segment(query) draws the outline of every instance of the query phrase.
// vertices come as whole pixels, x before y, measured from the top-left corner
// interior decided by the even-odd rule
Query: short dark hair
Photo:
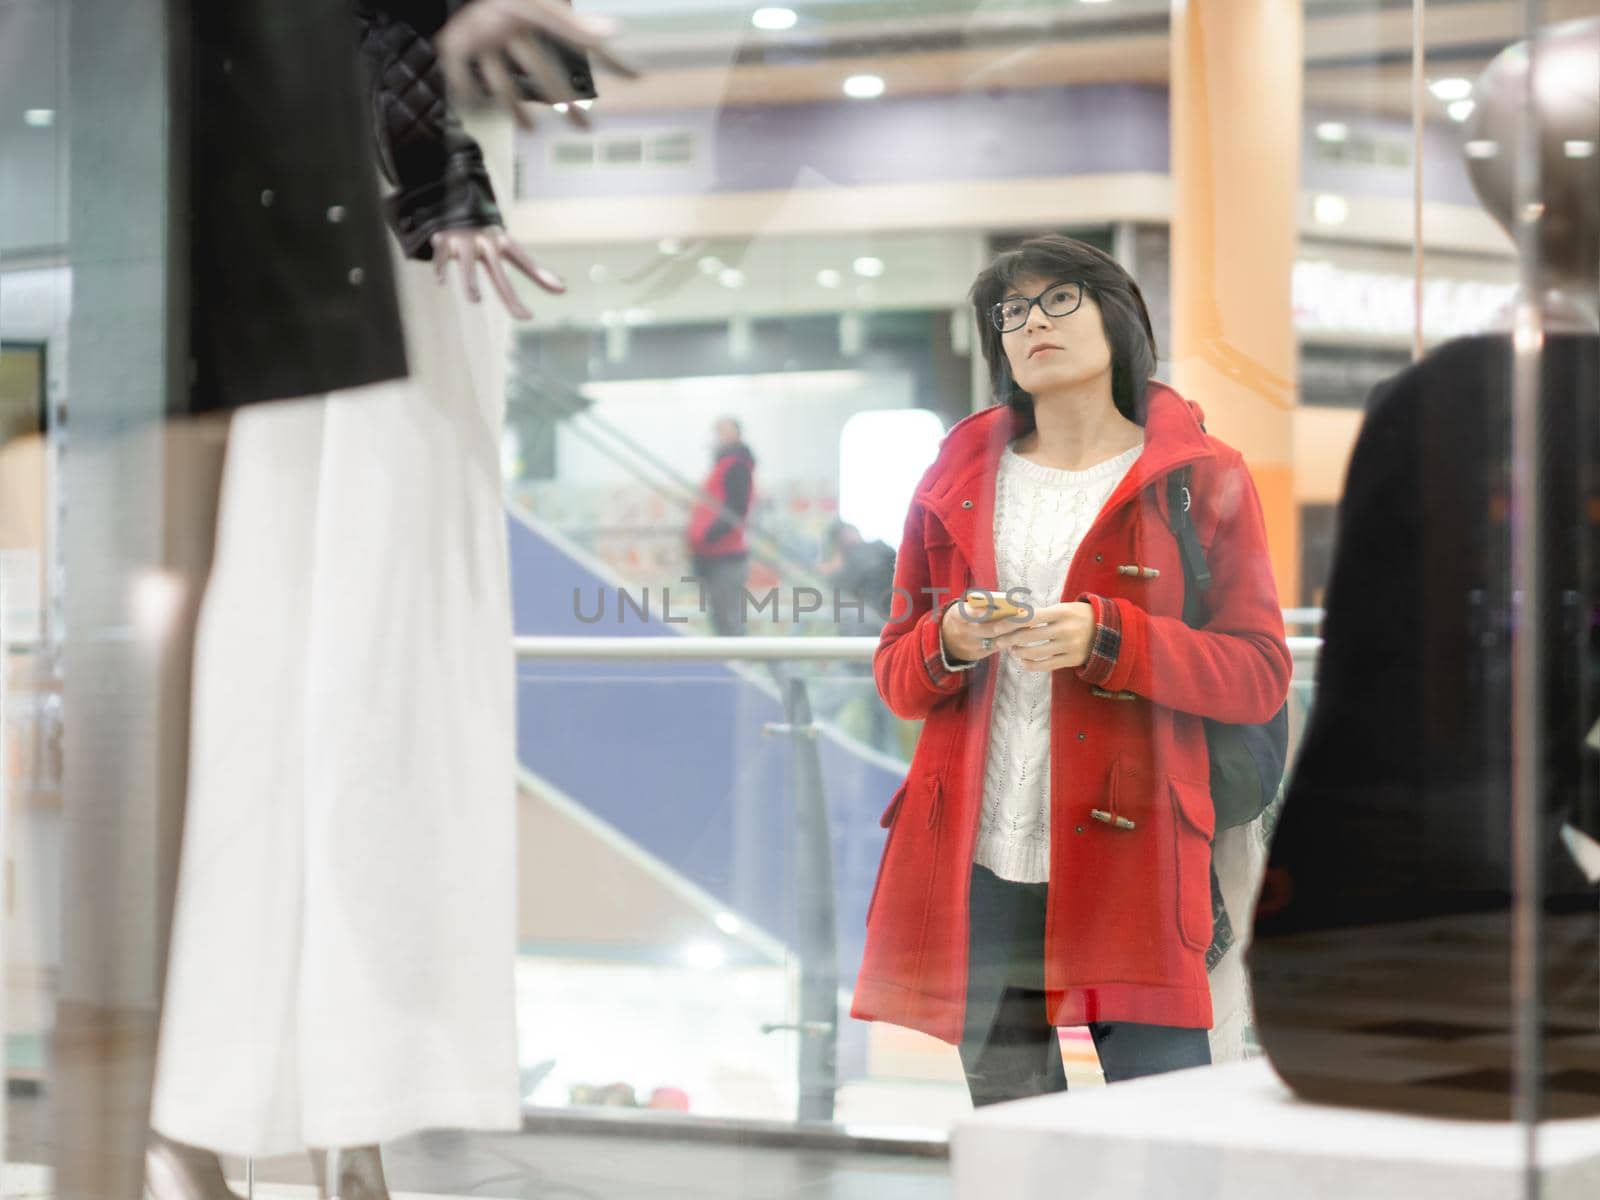
[[[1115,406],[1125,417],[1143,426],[1146,412],[1146,384],[1156,369],[1156,341],[1145,302],[1137,283],[1117,261],[1094,246],[1066,236],[1050,234],[1028,239],[1013,249],[1000,253],[974,282],[970,295],[976,313],[982,350],[990,374],[996,402],[1008,403],[1031,428],[1034,401],[1013,379],[1000,334],[991,321],[989,310],[1009,293],[1017,280],[1032,277],[1052,282],[1079,280],[1098,305],[1113,361],[1112,388]]]

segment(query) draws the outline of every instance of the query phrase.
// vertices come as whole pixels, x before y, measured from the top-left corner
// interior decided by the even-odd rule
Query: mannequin
[[[233,419],[221,500],[216,563],[201,614],[195,661],[189,793],[147,1165],[147,1191],[158,1198],[228,1198],[219,1157],[309,1150],[323,1196],[386,1197],[378,1141],[432,1126],[514,1129],[520,1122],[512,983],[515,936],[513,677],[498,443],[504,396],[502,314],[481,306],[480,266],[507,314],[528,317],[508,278],[507,265],[552,294],[564,288],[504,232],[480,153],[448,111],[425,34],[393,7],[364,0],[355,6],[373,94],[379,161],[394,192],[387,198],[410,378],[259,406]]]
[[[1271,849],[1250,957],[1260,1039],[1279,1074],[1302,1096],[1326,1102],[1461,1117],[1504,1119],[1513,1114],[1511,767],[1513,589],[1509,492],[1513,350],[1506,313],[1494,332],[1445,344],[1374,393],[1349,469],[1329,590],[1317,696]],[[1586,19],[1541,31],[1533,80],[1542,204],[1517,214],[1517,143],[1529,76],[1526,46],[1510,47],[1484,70],[1464,148],[1483,204],[1511,234],[1524,218],[1536,222],[1523,245],[1539,257],[1524,273],[1537,287],[1514,303],[1518,331],[1535,331],[1543,454],[1535,473],[1541,544],[1543,762],[1541,939],[1545,1082],[1537,1106],[1544,1117],[1600,1114],[1600,893],[1580,851],[1600,832],[1600,768],[1586,740],[1600,703],[1594,612],[1600,597],[1600,403],[1600,341],[1595,320],[1600,262],[1600,21]]]
[[[1600,54],[1600,20],[1589,19],[1554,26],[1540,38],[1535,89],[1539,130],[1539,187],[1544,208],[1538,218],[1539,271],[1544,287],[1535,301],[1546,331],[1595,332],[1600,326],[1596,303],[1596,276],[1600,269],[1600,129],[1596,59]],[[1509,235],[1515,238],[1517,124],[1527,90],[1528,54],[1523,44],[1501,53],[1480,76],[1475,89],[1476,105],[1466,124],[1467,167],[1480,201]]]

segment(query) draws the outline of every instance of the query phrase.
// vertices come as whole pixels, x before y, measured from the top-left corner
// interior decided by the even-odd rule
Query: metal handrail
[[[522,636],[512,639],[517,658],[527,660],[763,661],[796,660],[871,661],[880,639],[868,636],[759,636],[737,637],[695,636],[586,637],[580,636]],[[1313,658],[1321,648],[1320,637],[1290,637],[1285,640],[1297,661]]]

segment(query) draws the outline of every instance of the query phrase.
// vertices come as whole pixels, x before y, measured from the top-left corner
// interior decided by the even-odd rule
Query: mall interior
[[[1600,896],[1550,890],[1595,845],[1599,606],[1600,439],[1593,351],[1600,146],[1600,0],[580,0],[239,1],[231,25],[194,0],[0,0],[0,814],[4,1197],[445,1196],[659,1200],[1600,1196]],[[1287,737],[1260,811],[1234,828],[1161,799],[1211,850],[1212,919],[1210,1066],[1107,1084],[1098,1020],[1093,999],[1057,1032],[1067,1092],[977,1108],[952,1039],[864,1010],[865,975],[908,883],[907,846],[949,847],[956,804],[919,791],[937,717],[884,694],[895,585],[915,577],[926,482],[955,425],[1004,402],[974,281],[998,258],[1048,234],[1090,246],[1143,293],[1159,382],[1199,407],[1207,436],[1243,455],[1233,491],[1197,503],[1232,522],[1254,486],[1266,560],[1253,575],[1201,521],[1220,594],[1247,576],[1276,589]],[[1348,880],[1369,841],[1399,904],[1249,945],[1277,822],[1329,795],[1298,757],[1327,690],[1365,683],[1315,759],[1376,764],[1322,846]],[[364,132],[350,190],[305,196],[341,161],[342,109],[378,126],[431,85],[417,128],[439,110],[482,152],[415,216],[384,196],[432,150]],[[1361,455],[1406,454],[1377,402],[1462,344],[1509,348],[1435,394],[1407,476],[1422,495],[1372,518]],[[1479,393],[1505,399],[1497,451],[1471,462],[1451,427]],[[713,549],[732,547],[747,602],[735,629],[705,600]],[[929,874],[915,974],[932,973],[944,893]],[[1119,715],[1201,736],[1127,682]],[[1427,979],[1389,1004],[1362,972],[1377,961]],[[1469,841],[1499,872],[1452,909]],[[328,151],[295,159],[284,147],[311,107]],[[1380,716],[1396,691],[1431,706],[1415,725]],[[351,346],[409,367],[350,378]],[[1488,566],[1456,596],[1448,564],[1481,552]],[[1377,588],[1393,621],[1337,615]],[[384,1109],[339,1110],[364,1071]],[[247,395],[260,374],[326,382]],[[1474,533],[1437,534],[1434,516],[1455,505]],[[234,1092],[277,1105],[258,1121],[234,1111]],[[318,228],[278,245],[304,203]],[[416,29],[371,86],[370,61]]]

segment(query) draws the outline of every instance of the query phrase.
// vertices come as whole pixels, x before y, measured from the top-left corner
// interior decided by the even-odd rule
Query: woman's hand
[[[998,651],[1000,630],[1018,627],[1019,618],[1001,619],[992,618],[984,621],[971,620],[963,615],[963,605],[958,601],[947,608],[941,620],[941,634],[946,657],[953,661],[977,662]],[[975,614],[980,610],[971,608],[966,610]]]
[[[473,304],[481,302],[481,290],[478,283],[477,266],[482,263],[496,292],[507,310],[518,320],[530,320],[533,314],[521,302],[512,287],[502,262],[508,261],[541,288],[553,294],[564,293],[566,284],[553,272],[540,266],[500,226],[478,227],[469,226],[438,231],[430,239],[437,278],[441,284],[447,283],[450,262],[455,262],[467,296]]]
[[[1027,624],[996,636],[993,641],[994,648],[1011,654],[1025,670],[1048,671],[1081,667],[1088,660],[1094,635],[1095,625],[1092,606],[1081,601],[1038,607]]]

